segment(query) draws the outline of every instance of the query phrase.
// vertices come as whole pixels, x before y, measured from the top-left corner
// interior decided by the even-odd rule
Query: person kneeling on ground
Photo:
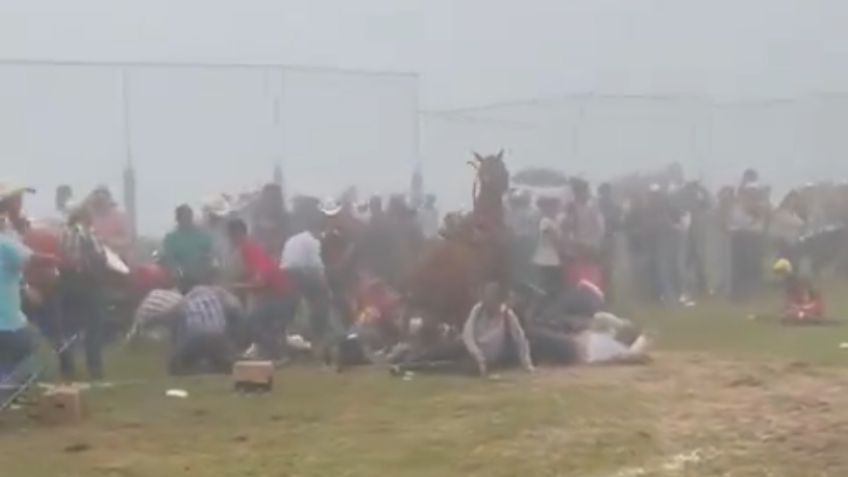
[[[807,278],[803,277],[795,271],[793,265],[789,260],[783,258],[774,263],[773,269],[776,275],[782,278],[784,286],[785,303],[783,313],[783,321],[787,323],[795,323],[800,324],[821,322],[825,320],[824,315],[825,311],[822,297],[820,293]]]
[[[464,369],[465,365],[473,363],[481,376],[485,376],[489,370],[510,365],[517,361],[528,371],[534,370],[530,352],[530,347],[522,326],[512,309],[507,305],[501,286],[496,283],[488,283],[482,290],[481,301],[473,307],[465,324],[460,337],[443,337],[440,341],[418,352],[411,352],[409,358],[402,364],[393,367],[392,372],[449,370]]]
[[[169,372],[173,375],[182,375],[199,372],[205,369],[217,373],[230,373],[235,353],[231,337],[244,319],[244,311],[238,299],[223,287],[199,285],[194,287],[174,310],[176,314],[173,324],[173,345],[169,365]]]
[[[218,373],[230,373],[235,354],[235,344],[238,340],[245,317],[243,308],[237,297],[223,287],[217,286],[198,285],[191,289],[187,295],[183,296],[176,290],[159,289],[151,291],[138,307],[132,328],[127,336],[127,341],[132,342],[143,332],[160,325],[170,330],[172,343],[168,365],[169,372],[173,375],[184,375],[207,370]]]

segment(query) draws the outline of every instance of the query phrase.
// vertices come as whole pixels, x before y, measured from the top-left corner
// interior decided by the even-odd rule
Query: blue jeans
[[[5,331],[0,331],[0,379],[12,371],[27,358],[33,353],[35,347],[33,337],[30,331],[26,326],[17,330]]]
[[[76,335],[80,335],[84,344],[85,357],[90,379],[97,380],[103,378],[103,367],[102,352],[104,336],[104,305],[100,285],[96,283],[92,283],[82,275],[74,274],[66,274],[62,276],[61,286],[61,302],[63,309],[61,331],[62,338],[66,341]],[[59,355],[63,374],[67,378],[73,378],[75,373],[74,350],[75,346],[72,344]]]
[[[263,359],[276,360],[282,358],[285,352],[285,336],[287,327],[292,320],[296,310],[297,301],[294,296],[272,294],[258,298],[256,305],[248,317],[248,324],[253,342],[258,346],[260,355]]]
[[[287,271],[294,280],[298,288],[301,298],[306,301],[309,308],[309,319],[312,335],[312,342],[327,341],[330,330],[330,292],[324,279],[321,271],[315,270],[292,269]]]
[[[763,267],[765,246],[762,235],[756,232],[736,231],[731,235],[732,285],[732,298],[739,303],[747,301],[760,291],[763,280]]]
[[[682,291],[680,280],[680,261],[682,246],[682,237],[674,230],[662,230],[657,233],[655,240],[649,244],[649,264],[652,281],[654,298],[663,303],[674,303],[680,298]]]

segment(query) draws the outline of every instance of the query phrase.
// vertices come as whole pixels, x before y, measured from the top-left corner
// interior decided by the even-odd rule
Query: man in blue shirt
[[[20,211],[21,197],[27,189],[9,187],[5,184],[0,184],[0,376],[12,369],[32,352],[33,344],[27,325],[27,320],[21,309],[21,293],[24,289],[23,276],[24,269],[30,261],[35,261],[55,264],[55,257],[34,253],[22,243],[15,229],[14,216]],[[33,301],[38,299],[33,292],[26,295],[32,295]]]
[[[0,230],[0,369],[7,370],[15,365],[27,356],[32,351],[32,342],[27,330],[27,321],[21,309],[21,293],[23,269],[33,253],[13,235]]]

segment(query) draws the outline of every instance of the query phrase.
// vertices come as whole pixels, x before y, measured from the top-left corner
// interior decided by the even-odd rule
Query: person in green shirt
[[[175,212],[177,227],[166,236],[163,243],[161,260],[164,266],[167,267],[183,293],[188,293],[195,285],[207,283],[214,268],[212,239],[209,233],[195,223],[193,211],[189,206],[184,204],[178,207]]]

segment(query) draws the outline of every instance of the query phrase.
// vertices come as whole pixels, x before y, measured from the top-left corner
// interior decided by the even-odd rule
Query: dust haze
[[[130,155],[138,173],[140,226],[143,232],[160,233],[171,223],[171,208],[182,201],[195,204],[210,194],[254,188],[270,178],[274,165],[282,165],[288,192],[328,195],[355,184],[363,195],[404,191],[417,164],[424,172],[426,188],[438,194],[443,209],[467,206],[470,172],[463,166],[472,149],[488,152],[505,147],[510,166],[547,165],[595,179],[675,162],[715,186],[736,177],[745,166],[757,167],[777,187],[802,180],[848,177],[843,158],[848,147],[842,128],[848,118],[848,95],[842,95],[848,76],[848,52],[842,19],[848,17],[848,5],[838,1],[629,1],[625,0],[531,1],[247,0],[239,3],[158,0],[134,2],[32,0],[0,3],[0,154],[4,158],[2,176],[30,182],[41,190],[28,204],[33,213],[48,212],[54,186],[67,181],[81,194],[101,182],[119,190],[123,168]],[[50,64],[64,61],[93,62],[100,66]],[[212,63],[219,67],[163,66]],[[122,95],[129,96],[129,115]]]

